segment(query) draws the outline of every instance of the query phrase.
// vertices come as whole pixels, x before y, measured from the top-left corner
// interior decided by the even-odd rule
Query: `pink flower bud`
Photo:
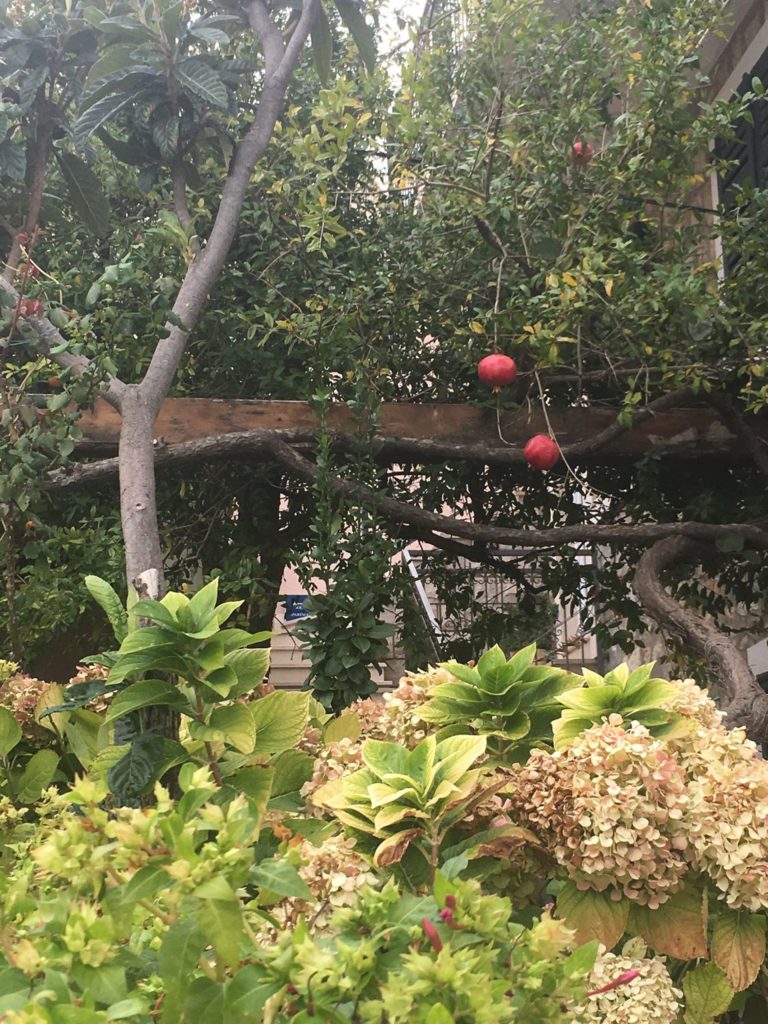
[[[421,922],[424,933],[435,951],[439,953],[442,949],[443,945],[434,923],[425,917]]]
[[[632,981],[640,975],[640,971],[636,969],[632,969],[623,972],[615,979],[602,987],[594,990],[587,993],[587,996],[595,996],[615,989]]]

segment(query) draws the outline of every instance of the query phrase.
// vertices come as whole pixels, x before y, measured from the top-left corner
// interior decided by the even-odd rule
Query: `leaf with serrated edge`
[[[599,893],[593,890],[580,891],[573,882],[568,881],[564,886],[557,899],[557,909],[567,925],[575,931],[577,945],[597,938],[609,950],[615,946],[626,929],[630,909],[628,900],[613,901],[607,893]]]
[[[711,958],[724,972],[730,983],[737,992],[746,989],[756,980],[765,957],[766,949],[766,920],[764,916],[744,911],[734,911],[718,907],[718,914],[713,929],[711,943]]]

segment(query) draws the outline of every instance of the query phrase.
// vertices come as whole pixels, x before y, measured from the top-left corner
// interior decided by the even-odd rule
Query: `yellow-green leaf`
[[[712,1024],[728,1007],[734,994],[733,989],[721,969],[714,963],[706,963],[687,973],[683,981],[683,988],[686,1001],[684,1019],[685,1024]]]
[[[720,966],[731,984],[736,991],[741,991],[749,987],[756,979],[766,954],[766,920],[764,916],[742,911],[723,910],[716,919],[711,940],[711,953],[713,961]]]
[[[568,926],[576,932],[576,946],[596,939],[609,949],[613,948],[626,930],[629,914],[629,902],[625,899],[614,902],[607,893],[600,893],[593,890],[580,891],[573,882],[566,882],[557,899],[558,914],[563,918]]]
[[[634,904],[631,911],[630,931],[640,935],[658,953],[672,956],[681,960],[689,960],[707,956],[707,901],[706,892],[689,885],[683,885],[659,910],[653,910]]]

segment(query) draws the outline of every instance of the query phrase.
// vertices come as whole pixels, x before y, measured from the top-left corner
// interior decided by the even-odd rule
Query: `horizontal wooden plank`
[[[525,407],[502,413],[500,438],[494,410],[463,404],[412,405],[405,403],[389,403],[382,406],[379,433],[385,437],[486,445],[491,449],[504,448],[505,442],[519,447],[534,434],[547,431],[542,411]],[[165,401],[156,423],[156,437],[169,444],[258,429],[313,430],[318,422],[309,404],[302,402],[172,398]],[[709,408],[683,408],[657,414],[611,442],[595,458],[639,456],[655,445],[662,445],[677,457],[693,458],[708,455],[740,460],[747,458],[738,439]],[[613,410],[589,408],[551,409],[548,415],[561,446],[590,439],[615,421]],[[106,402],[98,398],[92,411],[83,412],[80,423],[88,447],[107,449],[117,446],[120,417]],[[355,431],[354,414],[345,406],[335,406],[328,415],[331,427],[339,431]],[[758,435],[768,442],[768,417],[754,417],[753,425]]]

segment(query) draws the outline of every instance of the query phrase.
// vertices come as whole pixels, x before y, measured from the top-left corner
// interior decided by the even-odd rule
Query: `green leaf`
[[[727,1010],[734,992],[723,971],[715,964],[710,962],[701,965],[686,974],[683,980],[683,987],[686,1003],[684,1018],[685,1024],[713,1024],[714,1020]]]
[[[239,970],[226,986],[224,1001],[224,1019],[232,1024],[262,1024],[263,1018],[262,1011],[267,1001],[280,990],[283,981],[271,979],[264,967],[254,964],[247,964]]]
[[[59,756],[55,751],[48,749],[43,749],[38,751],[31,757],[24,770],[18,784],[17,800],[22,804],[31,803],[39,799],[42,792],[51,782],[56,772],[59,762]]]
[[[263,681],[269,669],[270,657],[270,650],[265,648],[235,650],[225,656],[226,664],[236,672],[237,682],[230,691],[230,697],[240,697],[252,693]]]
[[[336,0],[336,6],[342,21],[351,34],[363,63],[369,74],[374,73],[376,54],[375,39],[373,29],[366,21],[357,3],[353,0]]]
[[[743,911],[735,911],[718,906],[718,915],[715,921],[711,942],[711,958],[723,971],[735,991],[741,991],[749,987],[756,979],[765,958],[766,950],[766,920],[764,916]]]
[[[330,25],[325,11],[320,8],[312,24],[310,35],[312,56],[321,84],[327,86],[331,78],[331,70],[333,51],[333,40]]]
[[[238,792],[242,792],[255,806],[259,815],[264,815],[271,792],[273,777],[273,768],[264,766],[250,766],[237,771],[227,779],[227,783]]]
[[[324,731],[323,738],[326,744],[333,743],[345,738],[358,739],[361,733],[361,725],[359,717],[355,712],[347,712],[334,719],[329,722]]]
[[[214,709],[208,724],[222,733],[226,742],[242,753],[251,753],[254,749],[256,738],[256,725],[250,706],[243,704],[234,704]]]
[[[189,1022],[200,1022],[200,1024],[230,1024],[229,1020],[224,1022],[224,985],[206,977],[196,977],[188,986],[184,1002],[184,1015],[183,1020]],[[180,1017],[167,1018],[167,1024],[178,1024]]]
[[[226,86],[217,73],[200,59],[189,58],[174,67],[175,78],[187,93],[208,105],[225,111],[228,106],[228,94]]]
[[[146,679],[130,685],[120,692],[111,703],[104,720],[110,722],[118,718],[123,717],[138,709],[149,706],[164,705],[191,713],[191,709],[187,699],[178,687],[166,681],[158,679]]]
[[[189,603],[188,610],[195,625],[195,630],[203,630],[209,623],[213,615],[218,597],[219,580],[217,576],[193,595]]]
[[[250,704],[256,728],[256,740],[255,749],[257,753],[277,753],[295,746],[302,736],[307,725],[309,694],[305,692],[301,693],[274,692]]]
[[[107,96],[92,105],[79,116],[72,126],[73,139],[78,149],[84,149],[93,133],[114,118],[118,112],[127,106],[136,102],[136,97],[132,94],[115,93]]]
[[[242,914],[239,902],[235,901],[211,899],[202,901],[197,916],[198,923],[206,938],[214,950],[218,961],[233,969],[239,964],[242,932]]]
[[[4,707],[0,707],[0,757],[6,757],[10,752],[20,741],[22,734],[21,728],[12,713]]]
[[[617,943],[626,929],[630,907],[628,900],[613,901],[607,893],[599,893],[593,890],[580,891],[573,882],[567,881],[557,898],[557,910],[568,926],[576,932],[576,942],[580,945],[596,939],[610,951]]]
[[[171,925],[163,938],[158,954],[158,969],[163,981],[165,993],[162,1018],[163,1024],[176,1024],[180,1018],[180,1011],[190,979],[196,971],[198,960],[206,944],[205,936],[195,920],[190,917],[184,917]]]
[[[122,642],[127,634],[127,613],[120,598],[115,590],[106,580],[94,575],[87,575],[84,580],[84,584],[92,597],[100,606],[106,614],[118,642]]]
[[[106,781],[109,772],[125,755],[130,748],[130,744],[111,745],[106,747],[99,751],[90,763],[88,767],[89,777],[95,781]]]
[[[249,875],[250,880],[280,897],[313,900],[312,892],[293,865],[283,859],[274,858],[263,861],[251,868]]]
[[[90,232],[98,238],[105,236],[109,232],[110,212],[110,205],[102,189],[98,178],[86,163],[73,153],[57,152],[56,157],[66,185],[72,205],[83,223]]]
[[[110,790],[117,800],[125,803],[138,797],[157,776],[158,761],[165,752],[165,738],[149,733],[143,733],[134,739],[129,749],[120,761],[115,764],[108,772],[107,779]]]
[[[300,750],[289,749],[274,757],[270,763],[274,773],[271,796],[276,797],[291,793],[297,793],[305,783],[310,780],[313,774],[314,758]]]

